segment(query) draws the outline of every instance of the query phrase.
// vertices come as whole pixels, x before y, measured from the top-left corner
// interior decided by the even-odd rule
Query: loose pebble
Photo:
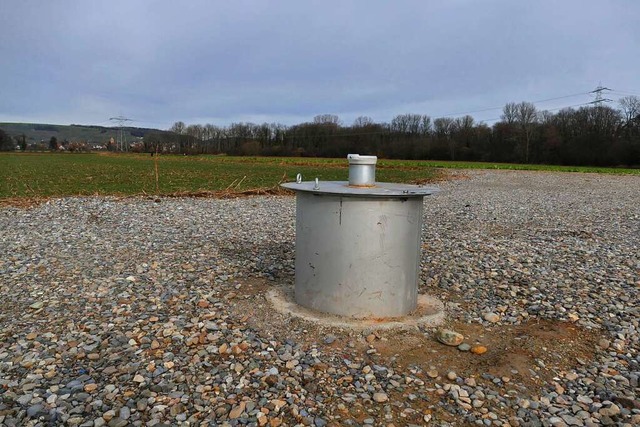
[[[477,355],[481,355],[487,352],[487,347],[480,345],[476,345],[471,347],[470,352]]]
[[[457,346],[461,344],[464,338],[460,333],[451,330],[445,329],[439,329],[436,333],[437,340],[442,343],[449,346]]]

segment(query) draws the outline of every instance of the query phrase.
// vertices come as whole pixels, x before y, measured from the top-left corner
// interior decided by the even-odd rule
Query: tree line
[[[537,110],[534,104],[527,102],[509,103],[504,106],[500,120],[491,126],[474,120],[470,115],[456,118],[444,117],[432,119],[429,115],[413,114],[399,114],[388,123],[377,123],[367,116],[358,117],[349,127],[342,124],[338,116],[329,114],[319,115],[310,122],[289,126],[278,124],[234,123],[226,127],[196,124],[187,126],[182,122],[176,122],[168,132],[152,132],[145,135],[141,150],[190,154],[219,153],[234,155],[341,157],[351,152],[373,154],[383,158],[420,159],[606,166],[640,166],[640,97],[630,96],[620,100],[618,109],[603,105],[589,105],[578,108],[565,108],[555,113]]]
[[[433,118],[422,114],[399,114],[387,123],[378,123],[365,116],[358,117],[351,125],[344,125],[337,115],[327,114],[315,116],[313,121],[289,126],[276,123],[255,124],[242,122],[224,126],[176,123],[167,131],[146,131],[142,142],[129,147],[133,151],[185,154],[212,154],[280,156],[342,157],[349,153],[373,154],[384,158],[578,165],[640,167],[640,97],[628,96],[620,100],[617,108],[599,104],[562,109],[557,112],[540,111],[530,102],[509,103],[504,106],[500,120],[491,126],[470,116]],[[0,150],[23,148],[24,137],[11,138],[0,131]]]

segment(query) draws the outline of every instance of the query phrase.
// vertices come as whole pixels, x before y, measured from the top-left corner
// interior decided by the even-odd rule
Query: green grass
[[[348,176],[347,162],[343,159],[297,159],[275,158],[250,158],[215,156],[161,156],[157,158],[159,180],[157,193],[155,178],[155,158],[148,155],[121,154],[13,153],[2,153],[0,157],[0,198],[92,195],[170,194],[180,192],[216,191],[227,189],[242,190],[275,187],[281,180],[294,181],[297,173],[301,173],[306,181],[317,177],[321,180],[346,180]],[[408,169],[400,163],[392,167],[379,169],[378,180],[404,182],[433,179],[435,172],[432,168]]]
[[[379,159],[377,164],[378,176],[381,169],[389,168],[412,169],[432,168],[445,169],[472,169],[517,170],[593,173],[618,174],[640,174],[640,169],[582,166],[572,166],[527,164],[451,161],[402,160],[389,160]],[[345,167],[346,159],[305,158],[293,157],[282,158],[260,157],[223,157],[218,161],[276,164],[288,164],[292,165],[307,164],[311,162],[325,166]]]
[[[158,191],[156,191],[155,170],[155,158],[148,155],[124,154],[2,153],[0,157],[0,198],[94,195],[169,194],[180,192],[217,191],[226,189],[243,190],[275,187],[280,180],[293,181],[297,173],[301,173],[304,180],[347,180],[348,172],[346,159],[288,158],[212,156],[159,156],[157,160],[159,176]],[[377,170],[377,180],[391,182],[412,182],[433,180],[437,175],[437,168],[454,168],[513,169],[640,174],[639,169],[621,169],[458,162],[407,161],[403,160],[379,160]]]
[[[444,161],[414,161],[413,164],[424,167],[463,169],[486,169],[509,170],[549,171],[556,172],[602,173],[605,174],[635,174],[640,175],[640,169],[585,166],[571,166],[553,165],[531,164],[496,163],[486,162],[466,162]]]

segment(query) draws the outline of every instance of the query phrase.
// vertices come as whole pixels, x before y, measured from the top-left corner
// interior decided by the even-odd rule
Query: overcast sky
[[[123,1],[3,0],[0,9],[0,121],[53,123],[109,124],[108,118],[121,115],[135,120],[133,126],[167,128],[174,122],[226,125],[235,121],[297,123],[312,120],[316,114],[337,114],[347,126],[358,116],[367,115],[378,121],[389,121],[399,113],[420,113],[436,117],[499,107],[510,101],[532,101],[578,94],[583,94],[535,104],[539,109],[555,108],[589,102],[593,97],[584,94],[600,84],[618,91],[605,96],[616,100],[625,93],[640,94],[640,0],[582,0],[522,1],[506,0],[332,1],[227,1]],[[476,119],[490,121],[502,113],[498,109],[472,113]]]

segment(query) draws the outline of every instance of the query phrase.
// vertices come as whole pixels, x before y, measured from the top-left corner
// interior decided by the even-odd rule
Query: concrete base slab
[[[289,315],[324,326],[360,330],[414,329],[418,327],[432,328],[442,324],[444,320],[444,304],[440,301],[427,295],[418,295],[417,308],[407,316],[388,318],[376,318],[358,319],[324,313],[306,308],[297,304],[294,299],[294,287],[276,287],[269,290],[266,295],[267,300],[278,313]]]

